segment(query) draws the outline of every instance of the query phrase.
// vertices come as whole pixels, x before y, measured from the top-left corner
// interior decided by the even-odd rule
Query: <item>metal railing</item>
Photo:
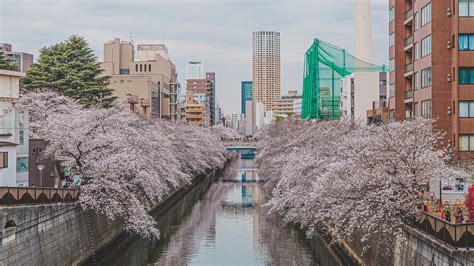
[[[405,99],[407,100],[408,99],[412,99],[413,97],[413,91],[405,91]]]
[[[425,212],[422,212],[421,216],[417,222],[415,222],[415,227],[453,247],[458,248],[474,248],[474,223],[466,223],[454,224],[440,219],[432,215]]]
[[[413,9],[408,10],[406,13],[405,11],[404,17],[405,21],[412,17],[413,15]]]
[[[413,35],[406,38],[405,39],[405,47],[409,46],[409,45],[413,44],[413,36]]]
[[[69,189],[57,188],[47,188],[25,187],[0,187],[0,205],[36,204],[55,203],[69,202],[78,201],[80,193],[80,188]]]
[[[404,68],[405,72],[405,73],[409,73],[409,72],[413,71],[413,63],[408,63],[410,64],[406,64]]]
[[[387,102],[388,101],[373,101],[372,104],[372,109],[375,109],[388,107]]]

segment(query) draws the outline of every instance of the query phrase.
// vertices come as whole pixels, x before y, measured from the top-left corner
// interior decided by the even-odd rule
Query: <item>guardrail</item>
[[[412,17],[414,13],[413,10],[414,9],[412,9],[408,10],[406,13],[405,11],[404,17],[405,21]]]
[[[404,68],[405,72],[405,74],[410,72],[413,71],[413,63],[408,63],[410,64],[406,64]]]
[[[456,248],[474,248],[474,223],[468,223],[454,224],[440,219],[436,217],[423,211],[419,219],[415,224],[416,227],[421,230],[428,234],[433,236],[439,240]]]
[[[413,36],[413,35],[406,38],[405,39],[405,47],[409,46],[409,45],[413,44]]]
[[[78,201],[80,193],[80,188],[71,189],[53,188],[20,187],[0,187],[0,205],[37,204],[54,203],[71,202]]]
[[[404,96],[405,94],[405,100],[408,100],[413,98],[413,93],[414,95],[413,91],[409,90],[411,91],[405,91]]]

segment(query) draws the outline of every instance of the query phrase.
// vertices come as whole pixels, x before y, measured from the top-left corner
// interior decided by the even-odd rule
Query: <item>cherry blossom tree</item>
[[[163,122],[151,121],[133,113],[125,112],[123,103],[119,102],[107,109],[95,107],[85,108],[71,100],[53,93],[35,93],[26,95],[20,99],[19,105],[31,113],[32,123],[38,135],[44,138],[49,143],[45,153],[61,163],[64,167],[71,169],[72,173],[81,177],[81,189],[80,204],[86,210],[93,210],[105,215],[111,220],[124,219],[126,230],[146,237],[159,236],[155,220],[149,214],[150,209],[173,191],[189,183],[194,175],[204,173],[212,169],[222,168],[227,160],[228,152],[216,140],[216,136],[206,129]]]
[[[442,133],[433,130],[431,120],[420,118],[413,121],[397,122],[376,126],[359,126],[343,121],[300,121],[290,120],[274,126],[264,132],[264,138],[260,143],[258,161],[261,173],[267,180],[266,185],[272,192],[270,203],[272,210],[281,214],[287,222],[299,223],[311,235],[321,231],[327,231],[338,240],[350,240],[356,237],[366,244],[372,235],[376,234],[389,236],[388,241],[393,241],[400,232],[403,224],[415,220],[418,214],[417,206],[419,206],[418,193],[428,184],[430,179],[454,173],[448,162],[450,158],[448,150],[432,148],[442,139]]]

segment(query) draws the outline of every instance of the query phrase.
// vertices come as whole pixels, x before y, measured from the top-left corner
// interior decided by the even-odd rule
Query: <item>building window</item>
[[[431,3],[429,3],[429,4],[422,8],[421,12],[422,12],[421,22],[421,26],[423,26],[430,22],[431,22]]]
[[[128,75],[130,71],[128,70],[130,69],[120,69],[119,71],[120,75]]]
[[[426,100],[421,102],[421,115],[426,118],[431,118],[432,115],[431,110],[431,100]]]
[[[424,57],[430,54],[431,54],[431,35],[423,39],[422,40],[422,51],[421,56]]]
[[[391,72],[395,70],[395,60],[393,57],[391,60],[390,58],[389,65],[389,71]]]
[[[419,58],[419,44],[417,41],[414,46],[414,51],[415,49],[414,54],[415,60],[418,60]]]
[[[389,47],[392,47],[394,45],[395,39],[395,33],[391,33],[389,36]]]
[[[418,12],[414,14],[414,29],[415,31],[419,29],[419,14]]]
[[[19,143],[20,145],[24,145],[24,129],[20,129],[19,132]]]
[[[462,51],[473,51],[474,49],[474,34],[459,34],[459,50]]]
[[[389,87],[389,96],[391,97],[395,96],[395,84],[390,84]]]
[[[421,87],[423,88],[430,87],[431,85],[431,68],[426,68],[421,71]]]
[[[395,7],[392,7],[389,11],[389,22],[393,21],[395,18]]]
[[[474,151],[474,135],[463,135],[459,136],[459,147],[460,151]]]
[[[8,152],[0,152],[0,168],[8,168]]]
[[[151,69],[151,64],[149,64],[148,66],[148,70],[150,73]]]
[[[143,72],[143,67],[141,63],[140,66],[140,72]]]
[[[459,84],[474,84],[474,67],[467,68],[463,67],[464,68],[459,68]]]
[[[474,16],[474,0],[459,0],[459,16],[461,17],[470,16]]]
[[[416,117],[420,116],[420,109],[419,102],[415,102],[414,105],[414,109],[413,114],[414,112],[414,117]]]
[[[414,82],[413,80],[414,84],[414,90],[418,90],[419,88],[419,74],[417,71],[414,75]]]
[[[459,117],[464,118],[474,118],[474,101],[459,101]]]
[[[138,72],[138,65],[139,64],[135,65],[135,71]]]

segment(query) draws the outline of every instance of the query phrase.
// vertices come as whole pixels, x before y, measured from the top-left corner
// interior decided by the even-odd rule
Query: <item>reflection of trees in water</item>
[[[222,183],[214,183],[209,189],[205,197],[196,204],[191,212],[176,229],[166,246],[166,250],[155,264],[162,265],[187,265],[190,255],[198,253],[197,252],[200,242],[204,239],[212,245],[215,240],[216,214],[218,209],[221,208],[221,203],[226,194],[223,190],[224,187]]]

